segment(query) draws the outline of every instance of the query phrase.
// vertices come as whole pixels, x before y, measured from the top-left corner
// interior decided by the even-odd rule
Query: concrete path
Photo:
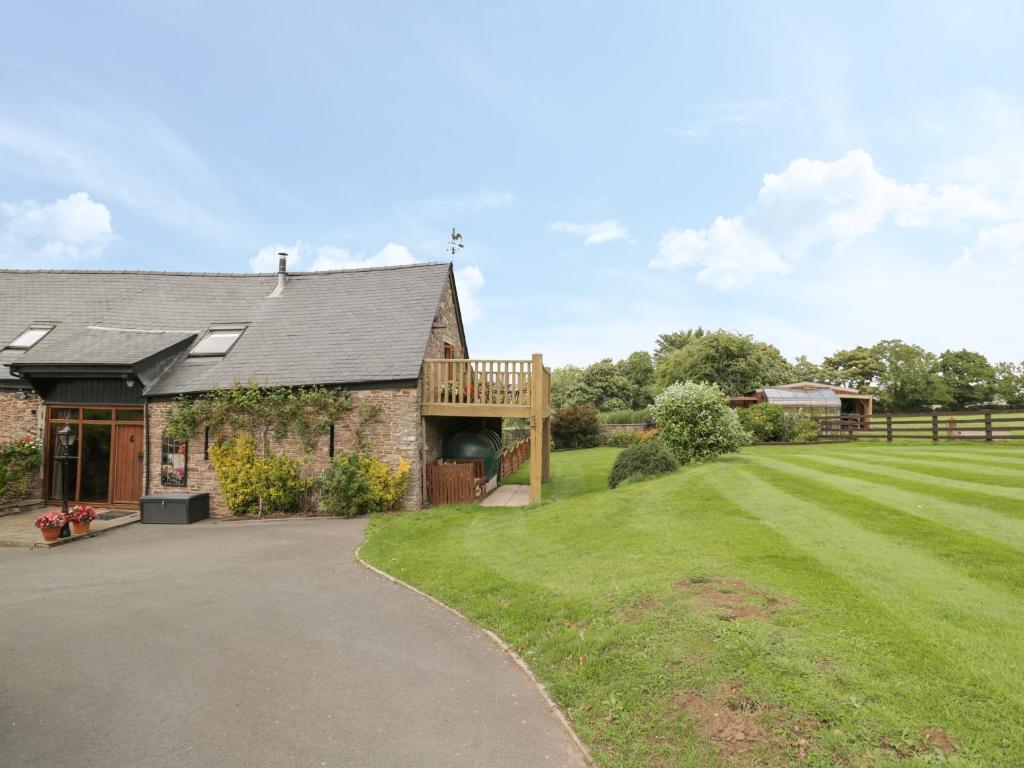
[[[48,547],[61,545],[96,535],[110,529],[133,523],[139,521],[139,513],[125,510],[117,510],[118,517],[109,520],[97,519],[92,521],[89,534],[76,535],[53,542],[44,542],[40,532],[34,525],[35,520],[45,512],[60,512],[60,507],[45,507],[0,517],[0,547]]]
[[[530,490],[528,485],[503,485],[494,490],[493,492],[480,502],[482,506],[495,506],[499,507],[520,506],[524,506],[530,503]]]
[[[583,766],[584,761],[528,676],[478,629],[422,597],[367,570],[352,559],[366,522],[329,519],[217,524],[207,521],[190,526],[130,526],[66,547],[44,550],[0,549],[0,765],[61,767],[182,766],[350,766],[364,768],[431,766]]]

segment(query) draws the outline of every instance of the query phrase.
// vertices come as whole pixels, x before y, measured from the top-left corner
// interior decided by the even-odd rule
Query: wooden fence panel
[[[504,478],[512,474],[522,466],[530,457],[530,437],[525,437],[501,455],[501,472],[500,477]]]
[[[475,500],[476,485],[475,470],[473,463],[452,463],[430,464],[426,465],[427,481],[427,495],[429,503],[436,505],[463,503],[469,503]]]
[[[837,416],[817,417],[820,438],[847,440],[883,440],[890,442],[895,440],[968,441],[1024,440],[1024,411],[1014,410],[995,411],[939,412],[920,414],[884,415],[884,426],[875,426],[883,415],[877,414],[870,417],[863,417],[853,414]]]

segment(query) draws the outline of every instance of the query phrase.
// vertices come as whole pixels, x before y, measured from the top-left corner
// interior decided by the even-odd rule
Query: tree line
[[[877,396],[876,410],[887,412],[912,412],[939,406],[955,410],[983,406],[1024,407],[1024,362],[991,362],[981,353],[965,349],[949,350],[936,354],[899,339],[882,340],[872,346],[838,350],[817,364],[802,356],[790,363],[775,346],[746,335],[723,330],[709,331],[699,328],[659,335],[653,353],[639,350],[616,362],[609,357],[585,367],[569,365],[552,370],[552,404],[556,409],[575,404],[593,405],[602,412],[645,409],[661,391],[677,381],[716,383],[727,395],[741,395],[763,387],[805,380],[853,388]]]

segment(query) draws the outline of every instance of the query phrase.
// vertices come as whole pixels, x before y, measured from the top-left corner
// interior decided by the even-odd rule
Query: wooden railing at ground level
[[[426,486],[428,502],[434,505],[469,503],[475,499],[477,486],[474,464],[470,463],[443,462],[426,464]]]
[[[421,402],[426,405],[447,404],[521,406],[525,409],[531,405],[534,375],[531,360],[424,359]]]
[[[502,478],[508,477],[521,467],[530,457],[530,437],[525,437],[503,453],[501,457],[500,476]]]
[[[875,414],[871,416],[862,416],[855,414],[845,414],[838,416],[815,417],[819,424],[819,437],[823,439],[846,440],[929,440],[934,442],[945,441],[980,440],[984,441],[1024,439],[1024,410],[987,410],[982,411],[941,412],[914,414]]]

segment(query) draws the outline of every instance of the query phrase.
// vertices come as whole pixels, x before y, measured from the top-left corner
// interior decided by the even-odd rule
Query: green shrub
[[[41,445],[30,437],[22,437],[0,444],[0,499],[7,495],[13,498],[22,498],[32,494],[31,482],[34,474],[43,461]]]
[[[551,418],[551,431],[554,444],[558,449],[568,449],[594,447],[600,443],[601,435],[596,408],[590,405],[569,405],[556,412]]]
[[[769,403],[758,403],[747,408],[736,411],[743,427],[752,434],[754,440],[760,442],[780,442],[788,439],[788,424],[787,415],[783,408],[777,405]]]
[[[661,440],[653,439],[627,447],[616,458],[609,477],[609,487],[614,488],[627,481],[633,481],[675,471],[679,464]]]
[[[618,410],[606,412],[602,412],[598,414],[598,419],[601,424],[645,424],[649,422],[651,418],[649,409],[645,408],[637,410]]]
[[[817,440],[820,430],[819,422],[815,419],[809,416],[798,413],[786,413],[785,436],[785,440],[793,442],[812,442]]]
[[[285,455],[274,455],[262,456],[257,453],[252,438],[246,435],[233,438],[210,448],[210,457],[228,509],[233,515],[264,514],[300,511],[304,505],[308,490],[308,483],[302,478],[298,461]]]
[[[334,459],[315,482],[320,499],[319,506],[322,511],[343,517],[353,517],[359,515],[385,512],[393,508],[403,496],[408,488],[410,465],[402,459],[397,470],[393,471],[384,463],[371,455],[360,453],[351,453]]]
[[[620,430],[603,434],[603,444],[610,447],[625,448],[641,442],[641,438],[640,433],[627,430]]]
[[[751,435],[744,430],[735,411],[729,407],[725,395],[717,385],[687,382],[673,384],[664,390],[655,400],[652,410],[653,417],[659,429],[659,438],[663,440],[680,463],[702,461],[723,454],[736,451],[751,441]]]

